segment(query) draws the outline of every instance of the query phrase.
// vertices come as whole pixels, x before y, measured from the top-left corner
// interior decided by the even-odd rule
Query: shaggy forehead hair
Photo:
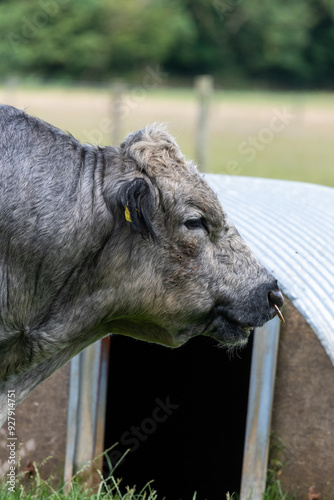
[[[121,144],[120,147],[125,154],[135,160],[139,168],[150,176],[157,176],[162,175],[166,176],[178,174],[186,175],[190,172],[197,175],[197,170],[195,166],[192,162],[186,162],[185,158],[175,140],[166,130],[165,124],[155,124],[150,125],[138,132],[131,133]]]

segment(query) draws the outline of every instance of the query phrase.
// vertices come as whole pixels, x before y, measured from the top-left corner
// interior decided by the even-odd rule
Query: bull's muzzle
[[[239,300],[234,297],[234,301],[222,302],[214,308],[213,314],[214,318],[207,331],[207,334],[217,339],[220,343],[229,347],[240,346],[245,345],[249,336],[254,328],[262,326],[277,315],[283,323],[284,319],[280,309],[283,305],[284,299],[282,294],[277,285],[276,280],[270,283],[265,283],[253,288],[249,294],[245,295]]]

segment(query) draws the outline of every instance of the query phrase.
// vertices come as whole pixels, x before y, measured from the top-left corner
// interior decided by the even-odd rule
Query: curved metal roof
[[[244,239],[260,260],[277,279],[282,290],[311,326],[334,364],[334,188],[300,182],[211,174],[205,174],[206,179],[218,196],[222,206],[238,229]]]

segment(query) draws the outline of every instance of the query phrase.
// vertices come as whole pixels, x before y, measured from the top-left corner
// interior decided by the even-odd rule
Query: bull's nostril
[[[277,314],[279,318],[282,323],[285,323],[285,321],[280,309],[283,305],[284,299],[282,293],[278,290],[280,289],[276,289],[274,290],[270,290],[268,293],[268,299],[269,305],[274,307],[275,313],[274,311],[274,316]]]
[[[279,308],[283,306],[283,303],[284,301],[282,293],[278,290],[271,290],[268,292],[268,296],[269,302],[270,302],[274,305],[277,305]]]

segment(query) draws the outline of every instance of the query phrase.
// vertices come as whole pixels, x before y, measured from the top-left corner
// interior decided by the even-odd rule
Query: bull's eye
[[[184,223],[187,228],[187,229],[192,230],[205,229],[203,230],[208,231],[208,227],[207,223],[205,219],[201,217],[201,218],[194,219],[190,219],[188,220]]]

